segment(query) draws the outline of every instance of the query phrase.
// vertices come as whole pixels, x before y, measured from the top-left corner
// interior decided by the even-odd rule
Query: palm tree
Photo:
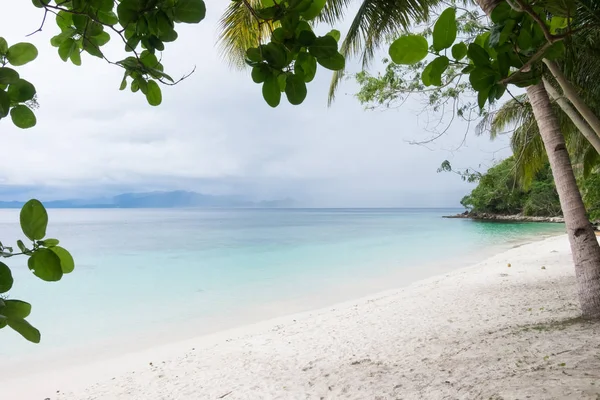
[[[584,317],[589,318],[600,319],[600,248],[592,227],[587,217],[582,198],[577,185],[564,137],[561,132],[560,124],[543,82],[527,87],[527,94],[551,167],[566,225],[577,277],[579,297]],[[488,16],[503,0],[476,0],[481,8]]]
[[[577,184],[559,121],[543,83],[527,87],[527,94],[552,170],[565,220],[576,272],[583,317],[600,319],[600,247],[587,216]],[[363,66],[367,66],[377,48],[386,41],[387,35],[396,34],[407,28],[414,19],[427,19],[431,7],[443,2],[440,0],[363,0],[341,47],[341,51],[344,56],[360,54]],[[253,21],[244,3],[257,4],[261,0],[245,0],[231,3],[221,22],[221,48],[229,55],[233,65],[239,65],[245,48],[257,45],[263,33]],[[321,17],[324,22],[334,22],[342,18],[347,7],[351,4],[350,0],[330,0]],[[490,15],[496,6],[506,0],[474,0],[486,14]],[[336,75],[332,84],[332,94],[341,76]]]

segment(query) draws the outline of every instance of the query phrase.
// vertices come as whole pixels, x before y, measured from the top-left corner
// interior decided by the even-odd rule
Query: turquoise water
[[[565,228],[559,224],[511,223],[486,223],[440,217],[459,210],[423,209],[253,210],[50,210],[49,237],[57,237],[76,259],[76,270],[58,283],[42,282],[30,274],[23,259],[12,258],[9,263],[15,270],[15,284],[9,296],[30,301],[34,308],[29,320],[42,331],[42,343],[36,346],[25,342],[15,333],[4,329],[0,356],[8,357],[111,340],[127,335],[142,338],[177,331],[182,337],[314,308],[384,289],[398,287],[437,271],[456,267],[456,260],[473,259],[526,239],[563,232]],[[18,210],[0,210],[1,241],[24,236],[18,231]]]

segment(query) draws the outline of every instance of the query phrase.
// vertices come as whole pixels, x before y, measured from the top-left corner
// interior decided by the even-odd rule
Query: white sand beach
[[[7,380],[0,377],[0,398],[8,400],[95,400],[138,399],[142,400],[257,399],[600,399],[600,324],[579,320],[574,274],[567,237],[563,235],[517,247],[492,257],[477,265],[418,282],[407,287],[311,312],[279,319],[182,342],[168,344],[120,357],[67,368],[62,367],[31,375],[24,372]]]

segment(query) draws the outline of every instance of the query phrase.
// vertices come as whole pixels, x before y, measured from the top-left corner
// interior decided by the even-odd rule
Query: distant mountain
[[[48,201],[43,204],[48,208],[212,208],[282,208],[294,206],[294,201],[288,198],[280,200],[254,202],[246,200],[239,196],[217,196],[185,191],[176,191],[158,192],[126,193],[109,198],[90,199],[86,200],[79,199]],[[0,208],[21,208],[24,203],[16,201],[4,202],[0,201]]]

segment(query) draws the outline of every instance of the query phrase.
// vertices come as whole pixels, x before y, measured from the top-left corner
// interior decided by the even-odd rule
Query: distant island
[[[240,196],[230,196],[210,195],[187,191],[155,191],[157,192],[134,193],[125,193],[113,197],[92,199],[79,199],[44,201],[44,205],[48,208],[286,208],[294,206],[294,200],[287,198],[279,200],[261,201],[250,201]],[[25,202],[17,201],[0,201],[0,208],[21,208]]]

